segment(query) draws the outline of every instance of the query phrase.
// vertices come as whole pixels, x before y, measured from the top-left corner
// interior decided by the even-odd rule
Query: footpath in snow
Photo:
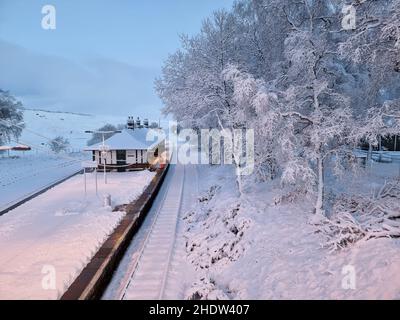
[[[138,198],[155,174],[147,170],[127,173],[108,173],[108,184],[104,185],[101,173],[98,177],[99,187],[98,197],[96,196],[94,174],[88,174],[87,181],[87,197],[84,193],[83,175],[79,175],[72,178],[0,217],[0,299],[58,299],[79,274],[126,213],[122,212],[112,212],[111,208],[103,207],[103,194],[107,193],[111,195],[113,207],[117,205],[128,203]]]

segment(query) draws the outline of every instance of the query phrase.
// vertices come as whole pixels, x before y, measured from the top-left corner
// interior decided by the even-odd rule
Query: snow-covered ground
[[[58,299],[66,289],[70,285],[125,214],[124,212],[112,212],[111,208],[103,207],[103,194],[108,193],[112,196],[112,205],[126,204],[138,197],[154,176],[154,173],[147,171],[139,171],[128,173],[108,173],[108,184],[104,186],[101,173],[98,178],[99,192],[96,197],[94,174],[87,175],[87,196],[84,195],[83,175],[79,175],[72,178],[0,217],[0,299]],[[54,279],[55,287],[51,286]]]
[[[71,149],[75,151],[80,150],[86,146],[87,141],[91,138],[90,134],[85,133],[86,130],[95,130],[107,124],[112,124],[116,126],[120,124],[125,124],[126,120],[126,117],[118,116],[109,116],[82,114],[59,112],[54,112],[28,109],[24,111],[24,116],[25,128],[20,139],[21,143],[24,143],[38,147],[41,151],[43,147],[42,143],[47,144],[49,140],[58,136],[62,136],[68,139],[71,145]]]
[[[199,171],[201,196],[193,209],[188,211],[185,218],[186,224],[187,257],[196,272],[191,286],[186,291],[185,298],[232,299],[400,299],[400,276],[398,267],[400,263],[400,240],[387,238],[362,242],[338,252],[330,253],[328,249],[321,246],[324,241],[323,235],[316,233],[316,228],[308,223],[313,209],[313,202],[302,197],[276,203],[280,182],[255,184],[247,188],[242,199],[238,199],[232,167],[208,167],[198,167]],[[375,164],[371,172],[366,171],[357,178],[348,176],[346,181],[342,181],[342,191],[350,193],[353,188],[363,192],[370,192],[387,178],[398,174],[398,164]]]
[[[15,158],[0,158],[0,211],[31,194],[36,192],[53,183],[76,172],[81,169],[80,158],[84,155],[69,155],[68,158],[62,158],[54,155],[42,154],[31,154]]]

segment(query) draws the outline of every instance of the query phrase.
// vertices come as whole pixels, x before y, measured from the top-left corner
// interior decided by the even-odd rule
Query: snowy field
[[[138,171],[129,173],[108,173],[108,184],[104,186],[101,173],[99,176],[99,193],[96,197],[94,174],[88,175],[87,186],[87,196],[84,195],[83,175],[79,175],[72,178],[41,195],[0,217],[0,299],[58,299],[78,275],[115,227],[124,215],[124,212],[112,212],[111,208],[103,207],[103,195],[108,192],[111,196],[113,206],[128,203],[136,199],[150,182],[155,173],[147,171]]]
[[[114,125],[125,124],[127,118],[118,116],[110,116],[92,115],[58,112],[54,112],[26,109],[28,110],[24,110],[24,116],[25,128],[20,139],[21,142],[36,147],[40,150],[43,149],[42,143],[46,144],[50,140],[58,136],[62,136],[68,139],[71,145],[71,149],[75,151],[80,150],[86,146],[87,141],[91,138],[90,134],[85,133],[86,130],[95,130],[109,123]]]
[[[55,182],[80,170],[81,166],[79,158],[84,155],[74,156],[69,155],[69,158],[62,158],[46,154],[36,154],[32,153],[18,158],[0,158],[0,211],[8,207],[19,200],[23,199],[27,196]]]
[[[185,298],[220,299],[400,299],[400,276],[398,270],[400,263],[400,239],[374,239],[356,244],[339,252],[332,252],[321,246],[324,239],[309,222],[313,207],[313,202],[303,197],[277,203],[279,182],[257,184],[247,188],[242,199],[238,199],[232,169],[228,167],[203,167],[199,168],[201,196],[193,209],[187,212],[185,218],[187,229],[185,236],[187,243],[186,255],[197,275],[186,292]],[[381,164],[375,163],[372,169],[367,169],[356,178],[348,176],[342,183],[342,192],[350,193],[355,190],[370,194],[389,177],[398,176],[399,164]],[[345,277],[354,270],[354,289],[349,285]]]

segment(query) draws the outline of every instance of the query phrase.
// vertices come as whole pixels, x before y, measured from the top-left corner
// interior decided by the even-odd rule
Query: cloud
[[[78,62],[60,57],[36,53],[0,39],[0,88],[7,90],[22,100],[26,107],[33,107],[64,111],[81,112],[97,114],[113,114],[122,115],[133,114],[151,118],[158,117],[161,103],[154,93],[153,86],[153,80],[158,75],[158,70],[133,66],[129,64],[105,58],[96,58]]]

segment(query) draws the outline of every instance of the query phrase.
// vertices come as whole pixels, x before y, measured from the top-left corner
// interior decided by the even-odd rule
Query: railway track
[[[197,168],[193,165],[187,165],[185,168],[185,180],[184,191],[182,195],[180,216],[178,220],[177,231],[176,237],[169,268],[167,280],[164,288],[163,299],[166,300],[180,300],[185,299],[185,292],[188,286],[190,286],[195,276],[195,272],[190,263],[186,258],[186,242],[187,240],[184,235],[187,227],[186,223],[182,218],[192,207],[199,194],[198,175]]]
[[[170,268],[174,250],[179,216],[181,210],[183,194],[183,188],[185,180],[185,166],[181,165],[177,165],[173,176],[163,196],[160,207],[158,206],[156,214],[149,231],[146,236],[137,258],[133,264],[129,268],[124,281],[118,293],[118,298],[122,300],[149,299],[164,299],[165,291],[169,278]]]

